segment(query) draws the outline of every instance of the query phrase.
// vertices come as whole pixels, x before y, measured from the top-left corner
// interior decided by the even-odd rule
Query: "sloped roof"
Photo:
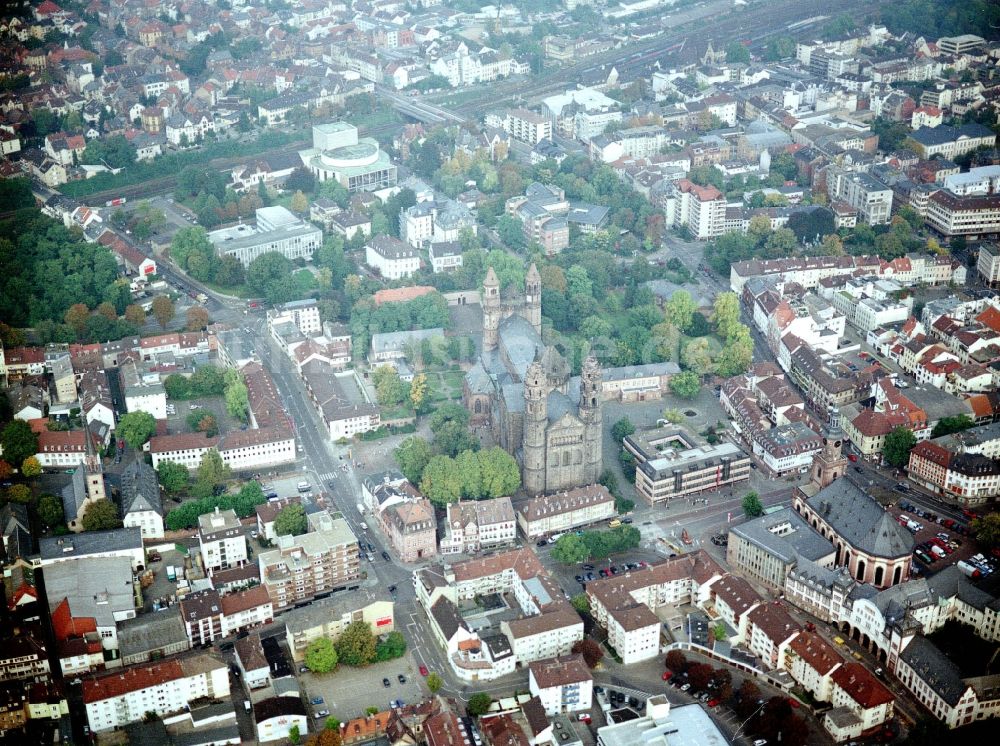
[[[121,504],[123,516],[137,512],[150,511],[162,515],[162,505],[156,471],[142,460],[136,460],[127,467],[121,474]]]
[[[898,524],[880,504],[847,479],[838,479],[808,500],[808,504],[846,541],[854,548],[877,557],[896,558],[909,555],[913,548],[914,542],[912,535]]]

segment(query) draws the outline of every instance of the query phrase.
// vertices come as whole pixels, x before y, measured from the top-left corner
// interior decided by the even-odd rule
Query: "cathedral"
[[[501,299],[499,280],[491,266],[484,282],[482,299],[483,321],[482,353],[465,377],[464,398],[475,424],[489,426],[497,443],[516,458],[521,466],[523,487],[532,496],[596,483],[602,470],[601,436],[602,432],[601,370],[595,357],[589,356],[584,363],[581,377],[570,377],[570,366],[554,347],[543,345],[541,337],[541,277],[533,263],[525,278],[524,299]]]

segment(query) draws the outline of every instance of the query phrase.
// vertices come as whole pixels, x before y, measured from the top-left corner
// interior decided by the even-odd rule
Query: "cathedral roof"
[[[577,417],[576,406],[568,396],[558,391],[554,391],[548,394],[546,411],[549,422],[554,423],[567,414]]]
[[[521,316],[514,314],[503,320],[499,327],[499,336],[501,345],[505,351],[513,369],[512,373],[523,380],[528,367],[534,360],[537,352],[542,349],[542,343],[533,326]]]
[[[547,377],[551,380],[565,381],[569,376],[570,372],[570,368],[568,364],[561,354],[557,351],[555,346],[546,346],[541,356],[541,363],[545,371]]]

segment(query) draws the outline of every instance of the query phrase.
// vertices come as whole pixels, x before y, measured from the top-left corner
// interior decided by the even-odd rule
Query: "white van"
[[[356,506],[358,513],[364,516],[365,510],[364,505],[360,503],[356,504]]]
[[[308,481],[298,482],[297,488],[298,492],[302,493],[310,491],[312,485]]]

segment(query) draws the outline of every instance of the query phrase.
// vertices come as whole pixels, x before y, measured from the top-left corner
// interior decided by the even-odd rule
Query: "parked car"
[[[407,680],[404,674],[397,674],[397,679],[400,684],[406,684]]]
[[[329,710],[324,709],[316,712],[314,715],[314,719],[321,719],[330,716]]]
[[[425,665],[420,665],[418,670],[419,670],[420,675],[425,677],[429,675],[429,671]]]
[[[382,681],[384,688],[388,688],[391,687],[391,683],[389,679],[384,677]]]
[[[590,715],[586,713],[580,713],[577,717],[578,721],[583,722],[587,724],[591,724],[592,720]]]
[[[388,561],[390,560],[390,557],[387,551],[383,550],[381,553],[383,560]]]

